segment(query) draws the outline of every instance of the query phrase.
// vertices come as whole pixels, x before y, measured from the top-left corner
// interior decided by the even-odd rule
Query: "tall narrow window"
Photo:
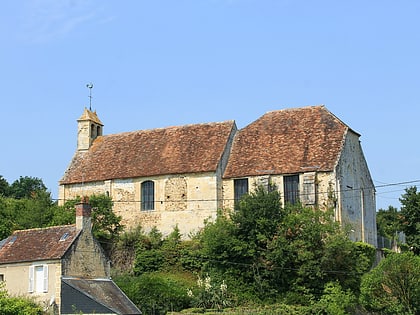
[[[285,176],[283,177],[284,183],[284,201],[286,205],[286,203],[295,204],[299,202],[299,175],[292,175],[290,176]]]
[[[243,195],[248,193],[248,179],[246,178],[242,179],[235,179],[234,182],[234,196],[235,206],[236,206]]]
[[[141,184],[141,210],[154,210],[154,182],[152,181],[146,181]]]

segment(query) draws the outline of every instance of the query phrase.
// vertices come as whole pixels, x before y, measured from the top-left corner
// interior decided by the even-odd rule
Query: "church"
[[[219,211],[225,212],[232,211],[242,195],[252,191],[258,185],[269,185],[280,192],[283,204],[300,202],[304,205],[321,208],[333,207],[335,219],[343,225],[351,225],[351,240],[362,241],[376,246],[376,212],[375,189],[360,143],[360,134],[353,130],[322,105],[272,111],[266,113],[242,129],[238,129],[234,120],[134,131],[104,135],[104,126],[96,112],[85,108],[77,123],[77,149],[59,184],[59,204],[76,197],[97,194],[106,194],[112,198],[114,205],[113,211],[122,217],[122,223],[128,228],[141,225],[145,232],[155,227],[164,234],[168,234],[177,226],[184,237],[196,232],[204,226],[205,220],[214,220]]]

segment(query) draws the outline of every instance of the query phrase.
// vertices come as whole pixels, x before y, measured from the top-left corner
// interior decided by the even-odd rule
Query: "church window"
[[[154,210],[154,182],[152,181],[146,181],[141,184],[141,210]]]
[[[242,178],[244,179],[235,179],[234,182],[234,198],[235,204],[236,206],[243,195],[248,193],[248,179],[246,178]]]
[[[291,175],[289,176],[285,176],[283,177],[284,185],[284,200],[285,204],[289,203],[290,204],[295,204],[299,202],[299,175]]]

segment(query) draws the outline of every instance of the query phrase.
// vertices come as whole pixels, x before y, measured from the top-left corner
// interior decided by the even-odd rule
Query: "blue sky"
[[[240,129],[270,110],[322,104],[361,135],[361,142],[377,191],[377,208],[400,207],[398,199],[406,187],[420,184],[420,147],[419,143],[420,89],[420,1],[362,0],[345,1],[255,0],[138,0],[127,1],[78,0],[2,0],[0,14],[0,94],[1,136],[0,173],[10,183],[22,176],[40,177],[56,198],[58,184],[76,149],[77,119],[89,103],[87,83],[93,82],[92,103],[104,125],[104,134],[194,123],[234,120]]]

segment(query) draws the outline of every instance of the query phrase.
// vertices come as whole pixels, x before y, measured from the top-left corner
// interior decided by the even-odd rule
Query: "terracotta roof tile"
[[[312,106],[268,112],[260,118],[239,131],[235,136],[229,161],[223,177],[228,178],[269,174],[289,174],[302,172],[306,170],[330,171],[334,169],[340,155],[345,135],[348,129],[346,125],[331,113],[323,106]]]
[[[166,174],[174,174],[204,172],[215,171],[231,134],[236,128],[234,120],[218,123],[198,124],[122,133],[98,137],[87,152],[80,151],[76,153],[69,167],[61,180],[59,184],[65,184],[105,180],[151,176]]]
[[[60,259],[66,252],[73,243],[79,233],[76,229],[75,225],[67,225],[65,226],[60,226],[16,231],[10,236],[1,242],[0,249],[0,264],[21,262],[28,261],[34,261],[54,259]],[[68,236],[66,239],[60,241],[60,239],[66,232]]]

